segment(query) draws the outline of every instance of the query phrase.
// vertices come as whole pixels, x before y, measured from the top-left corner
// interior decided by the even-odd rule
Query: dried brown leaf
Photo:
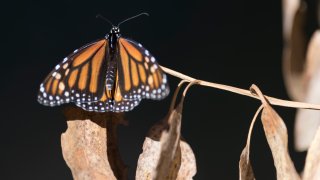
[[[319,87],[319,74],[320,54],[319,47],[320,49],[320,38],[319,31],[315,32],[308,46],[308,52],[307,49],[307,44],[305,28],[306,10],[306,6],[304,2],[299,0],[283,0],[283,21],[284,37],[283,62],[284,78],[288,93],[292,99],[300,101],[318,104],[320,103],[320,98],[318,97]],[[301,151],[307,150],[311,142],[320,123],[319,112],[307,110],[298,110],[295,125],[295,146],[296,150]]]
[[[304,102],[307,102],[316,104],[320,104],[320,49],[320,31],[315,32],[309,45],[307,56],[306,73],[305,72],[306,92],[304,98]],[[318,111],[298,109],[295,124],[295,148],[299,151],[303,151],[307,150],[314,137],[317,130],[320,124],[320,112]]]
[[[307,44],[305,28],[306,14],[307,9],[304,1],[298,0],[283,0],[283,27],[284,33],[283,64],[284,78],[288,93],[293,100],[295,100],[317,104],[319,104],[320,100],[315,92],[319,91],[319,75],[318,75],[320,60],[320,39],[319,30],[315,32],[307,48]],[[296,150],[301,151],[307,150],[311,142],[320,123],[319,112],[304,110],[298,110],[295,125],[295,146]],[[320,15],[320,9],[317,14]],[[318,2],[318,10],[320,6]]]
[[[311,144],[306,158],[306,162],[303,175],[303,179],[306,180],[319,180],[320,178],[320,129],[319,127],[314,138]]]
[[[136,180],[157,179],[176,179],[181,163],[181,153],[179,145],[180,137],[181,115],[181,110],[179,113],[175,108],[164,120],[158,123],[151,128],[148,135],[145,140],[143,147],[143,153],[139,157],[136,175]]]
[[[305,87],[303,75],[304,71],[305,58],[307,46],[306,34],[304,28],[306,12],[306,5],[303,1],[297,0],[283,0],[283,34],[284,38],[283,57],[283,68],[285,84],[287,88],[288,93],[291,98],[295,100],[302,101],[305,93]]]
[[[318,30],[314,32],[311,38],[310,42],[308,46],[307,57],[306,55],[307,60],[306,67],[306,79],[312,78],[317,71],[319,71],[320,65],[320,59],[319,61],[320,55],[320,50],[319,52],[320,46],[320,30]]]
[[[136,179],[139,180],[152,179],[152,177],[155,177],[155,172],[157,165],[159,161],[161,148],[160,138],[163,131],[167,131],[169,126],[167,120],[169,119],[166,118],[156,124],[150,129],[148,134],[144,142],[143,147],[143,153],[141,153],[139,158],[138,163],[136,174]],[[176,178],[178,180],[192,179],[192,178],[196,173],[196,160],[193,152],[191,148],[188,143],[183,140],[180,140],[181,162],[180,169],[178,170],[178,174]]]
[[[300,0],[282,0],[283,6],[282,5],[283,11],[283,30],[284,38],[287,40],[289,40],[291,36],[291,33],[294,20],[295,15],[299,8],[300,4]]]
[[[300,179],[300,178],[289,155],[288,150],[288,138],[286,126],[281,118],[271,106],[267,104],[264,108],[262,114],[262,120],[263,126],[268,143],[272,152],[273,157],[275,166],[277,171],[277,180],[296,180]]]
[[[156,168],[156,172],[154,178],[156,180],[165,180],[163,179],[172,180],[170,179],[174,180],[178,177],[177,176],[181,163],[181,152],[179,144],[180,140],[181,117],[181,109],[179,110],[174,109],[172,113],[170,115],[168,121],[169,127],[168,131],[163,131],[161,136],[160,139],[160,144],[161,148],[160,157]]]
[[[155,172],[154,172],[157,166],[157,162],[159,161],[160,153],[160,149],[161,149],[159,141],[155,141],[148,137],[146,137],[146,138],[143,145],[143,153],[140,154],[138,161],[136,173],[136,180],[149,180],[153,179]]]
[[[79,108],[70,107],[65,110],[64,113],[68,121],[67,120],[68,129],[61,136],[61,143],[63,156],[72,173],[74,180],[83,180],[126,179],[127,177],[127,169],[120,158],[117,146],[115,130],[117,124],[124,122],[122,114],[116,113],[101,113],[87,112]]]
[[[300,178],[289,155],[288,150],[288,138],[287,129],[282,119],[270,105],[269,103],[257,86],[253,85],[251,89],[255,93],[259,96],[261,100],[264,107],[263,109],[261,118],[267,141],[271,150],[274,161],[274,164],[276,168],[277,174],[277,180],[299,180]]]
[[[180,140],[181,158],[181,164],[180,168],[178,172],[177,180],[192,180],[195,175],[197,171],[196,164],[196,159],[191,147],[190,146],[186,141]]]
[[[249,155],[249,147],[250,146],[246,145],[241,154],[239,164],[239,179],[242,180],[253,180],[255,179],[252,167],[250,162]]]
[[[171,106],[168,115],[164,119],[153,126],[149,131],[148,135],[145,140],[143,147],[143,151],[139,158],[138,163],[136,174],[136,180],[156,179],[161,180],[165,179],[168,180],[180,180],[191,179],[196,173],[196,162],[194,154],[191,148],[185,141],[181,140],[180,130],[181,126],[182,109],[184,98],[186,91],[185,91],[181,100],[177,107],[175,109],[174,106],[177,95],[182,83],[186,81],[182,81],[177,88],[173,98]],[[186,89],[190,88],[190,83],[189,85]]]

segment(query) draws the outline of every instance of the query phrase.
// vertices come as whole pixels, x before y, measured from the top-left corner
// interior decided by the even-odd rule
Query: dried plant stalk
[[[223,90],[242,95],[254,98],[259,100],[259,97],[255,94],[253,94],[248,90],[243,89],[226,85],[215,83],[210,82],[197,79],[191,77],[163,66],[160,67],[166,72],[166,73],[174,76],[178,78],[182,79],[186,81],[193,82],[197,81],[196,85],[197,84],[200,85],[214,88]],[[320,106],[319,104],[315,104],[299,102],[284,100],[264,95],[267,100],[268,98],[269,103],[273,105],[296,108],[309,109],[320,110]]]
[[[68,129],[61,136],[61,145],[64,159],[71,170],[74,180],[84,180],[127,179],[127,169],[121,159],[117,148],[116,133],[115,129],[118,124],[124,123],[123,114],[115,113],[101,113],[87,112],[79,108],[73,107],[69,107],[65,109],[64,113],[67,119]]]

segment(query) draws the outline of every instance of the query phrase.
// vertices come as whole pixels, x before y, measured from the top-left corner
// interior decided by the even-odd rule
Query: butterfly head
[[[119,35],[120,34],[120,30],[119,27],[115,26],[114,25],[110,31],[110,34],[114,34]]]
[[[118,24],[117,26],[113,25],[113,23],[111,21],[99,14],[95,17],[100,18],[104,20],[109,23],[112,27],[109,34],[106,35],[106,37],[118,37],[116,38],[120,37],[120,30],[119,28],[121,24],[130,20],[138,17],[142,15],[150,16],[149,15],[149,14],[144,12],[142,13],[141,13],[137,15],[131,17],[124,20],[119,23]]]

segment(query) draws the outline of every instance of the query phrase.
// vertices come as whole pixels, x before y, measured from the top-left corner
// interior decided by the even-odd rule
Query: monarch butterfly
[[[121,37],[119,28],[120,24],[126,21],[137,17],[141,15],[149,15],[146,13],[142,13],[125,20],[115,26],[108,20],[100,15],[99,17],[109,22],[112,26],[110,32],[104,37],[81,47],[63,59],[63,61],[56,66],[40,85],[40,89],[38,95],[38,102],[47,106],[56,106],[66,103],[73,102],[78,106],[87,111],[104,112],[110,111],[113,112],[120,112],[129,111],[139,104],[143,98],[149,99],[160,100],[166,97],[169,93],[169,87],[167,81],[166,75],[162,70],[151,53],[140,44],[132,40]]]

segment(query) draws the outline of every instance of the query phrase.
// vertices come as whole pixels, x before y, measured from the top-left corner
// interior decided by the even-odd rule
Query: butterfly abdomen
[[[108,65],[106,77],[106,84],[107,90],[112,90],[114,86],[116,73],[117,69],[117,67],[116,69],[117,65],[115,61],[112,61],[108,62]]]

